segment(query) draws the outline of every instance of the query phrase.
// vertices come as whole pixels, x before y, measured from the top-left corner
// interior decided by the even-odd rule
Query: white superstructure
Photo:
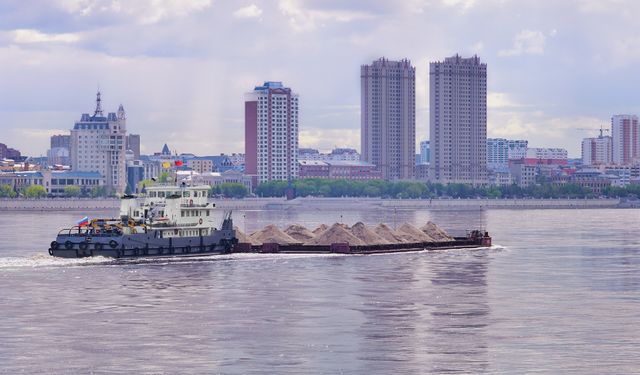
[[[71,132],[71,142],[70,153],[72,170],[80,172],[98,172],[104,177],[106,187],[112,192],[120,194],[124,192],[126,185],[126,114],[121,104],[117,113],[109,113],[104,117],[101,105],[100,92],[97,92],[96,108],[93,117],[86,113],[82,115],[80,121],[76,122]]]

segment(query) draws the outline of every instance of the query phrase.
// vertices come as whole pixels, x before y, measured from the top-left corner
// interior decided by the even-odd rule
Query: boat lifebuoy
[[[56,241],[52,241],[50,245],[50,248],[54,250],[57,250],[59,247],[59,243]]]
[[[203,222],[202,218],[199,219],[199,224],[202,224]]]
[[[114,249],[118,246],[118,243],[114,240],[112,240],[109,242],[109,246]]]
[[[73,248],[73,244],[72,242],[67,240],[64,245],[67,250],[68,248],[68,250]]]
[[[53,250],[50,248],[48,251],[50,256],[53,256]]]

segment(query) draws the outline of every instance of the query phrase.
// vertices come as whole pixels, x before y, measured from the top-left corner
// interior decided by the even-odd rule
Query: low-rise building
[[[366,180],[381,179],[382,175],[375,165],[367,162],[361,161],[327,160],[323,161],[319,160],[299,160],[300,178],[323,178],[336,179],[359,180]]]
[[[301,179],[308,178],[318,178],[329,179],[329,164],[323,161],[319,160],[299,159],[299,176]]]
[[[213,162],[211,159],[201,158],[196,157],[192,159],[187,160],[187,167],[201,174],[206,173],[212,172],[214,168]]]
[[[535,184],[536,180],[536,173],[537,169],[535,165],[531,165],[525,164],[524,159],[518,160],[511,160],[509,163],[509,171],[512,177],[512,183],[514,183],[521,187],[526,187]]]
[[[68,186],[79,186],[82,195],[88,195],[93,188],[105,185],[104,178],[97,172],[85,172],[62,170],[42,170],[40,171],[24,171],[4,173],[0,173],[0,185],[10,185],[15,191],[19,191],[31,185],[39,185],[44,187],[50,196],[65,196],[64,189]]]
[[[251,192],[253,188],[251,176],[242,173],[234,170],[228,170],[223,172],[209,172],[201,174],[193,171],[177,171],[177,175],[178,181],[187,183],[188,184],[205,184],[213,187],[225,183],[236,183],[243,184]]]
[[[43,170],[42,173],[44,180],[44,185],[47,191],[50,196],[65,196],[65,187],[70,186],[78,186],[81,191],[81,195],[88,195],[93,188],[105,186],[105,179],[100,173],[96,172],[64,171]]]
[[[495,186],[511,186],[514,182],[511,173],[509,169],[504,167],[493,169],[489,169],[488,174],[489,184]]]

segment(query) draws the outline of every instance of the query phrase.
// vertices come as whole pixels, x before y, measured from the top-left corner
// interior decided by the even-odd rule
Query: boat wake
[[[116,266],[142,264],[159,265],[178,263],[192,263],[222,261],[241,261],[282,260],[304,258],[320,258],[354,256],[395,255],[422,253],[463,252],[478,251],[499,252],[508,251],[506,247],[499,245],[488,247],[442,250],[420,250],[409,252],[364,255],[336,254],[295,254],[273,253],[269,254],[253,253],[239,253],[224,255],[202,255],[171,257],[146,257],[123,259],[118,259],[98,256],[83,258],[63,258],[53,257],[46,254],[40,254],[28,257],[0,257],[0,270],[35,268],[72,267],[93,266]]]
[[[98,256],[83,258],[60,258],[42,254],[35,255],[30,257],[0,257],[0,270],[35,268],[72,267],[93,266],[117,266],[141,264],[147,264],[158,265],[178,263],[192,263],[222,261],[250,261],[284,259],[310,258],[343,257],[345,254],[271,254],[249,253],[236,253],[225,255],[214,255],[167,257],[144,257],[124,259],[118,259]]]
[[[59,258],[50,256],[47,254],[40,254],[28,257],[0,257],[0,269],[19,269],[30,268],[53,267],[62,267],[77,266],[113,263],[115,260],[111,258],[100,257],[82,258]]]

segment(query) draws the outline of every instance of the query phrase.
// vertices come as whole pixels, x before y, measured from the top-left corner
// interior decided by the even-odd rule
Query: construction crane
[[[604,132],[610,132],[610,129],[604,129],[602,125],[601,124],[600,129],[588,128],[575,128],[575,130],[588,131],[594,131],[599,130],[599,137],[602,138]]]

